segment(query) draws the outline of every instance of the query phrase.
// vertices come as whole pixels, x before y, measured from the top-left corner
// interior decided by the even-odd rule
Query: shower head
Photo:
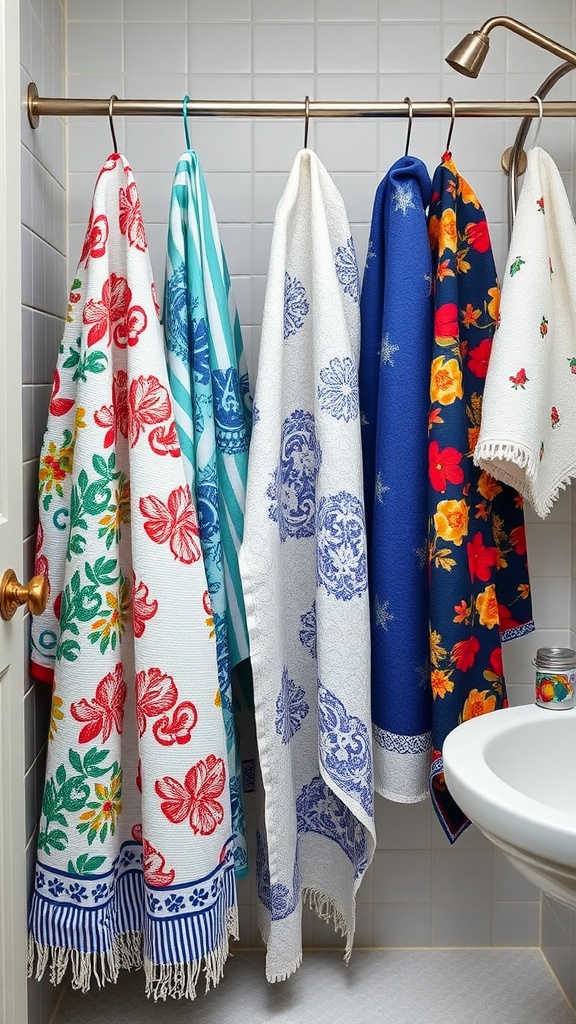
[[[502,26],[556,55],[564,60],[576,65],[576,53],[515,19],[505,16],[498,16],[489,19],[482,25],[480,29],[466,35],[453,49],[445,59],[448,64],[460,73],[468,77],[474,78],[478,76],[489,50],[489,33],[495,26]]]
[[[466,35],[454,48],[445,59],[448,64],[457,71],[467,77],[473,78],[477,77],[488,53],[490,40],[482,31],[475,31]]]

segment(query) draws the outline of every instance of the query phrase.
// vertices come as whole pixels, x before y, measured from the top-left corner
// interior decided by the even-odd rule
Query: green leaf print
[[[87,852],[77,858],[76,863],[69,859],[67,871],[71,874],[84,875],[88,875],[96,872],[101,865],[105,862],[106,857],[100,855],[90,856]]]
[[[88,539],[82,534],[90,528],[86,517],[97,516],[108,510],[112,497],[112,491],[110,485],[122,475],[116,470],[115,457],[112,453],[107,462],[101,455],[95,454],[92,459],[92,466],[99,479],[90,482],[85,468],[80,471],[76,485],[72,488],[70,504],[70,530],[67,555],[69,561],[74,553],[80,555],[84,552]]]
[[[50,856],[54,850],[62,851],[67,848],[69,823],[64,813],[78,814],[86,808],[98,808],[98,826],[111,815],[111,832],[116,817],[120,812],[121,774],[117,760],[109,765],[103,765],[111,751],[92,747],[82,759],[76,750],[69,748],[69,762],[76,774],[68,778],[66,765],[62,764],[57,767],[53,777],[47,779],[43,795],[41,827],[38,838],[38,848]],[[79,816],[89,818],[75,827],[81,833],[90,830],[87,839],[90,846],[99,830],[94,828],[94,811],[90,810]],[[90,858],[85,854],[84,872],[96,870],[103,861],[98,858]],[[111,778],[110,788],[98,782],[92,783],[91,779],[100,778],[109,774]],[[110,813],[105,799],[110,792],[112,801]],[[58,824],[62,828],[52,828]],[[76,864],[83,859],[81,855]],[[80,867],[76,873],[81,873]]]

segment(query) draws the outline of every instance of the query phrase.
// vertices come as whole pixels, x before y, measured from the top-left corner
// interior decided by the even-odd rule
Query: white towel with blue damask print
[[[302,960],[301,919],[303,899],[344,934],[347,958],[351,953],[355,924],[355,895],[375,850],[371,737],[369,609],[357,371],[360,337],[358,272],[352,239],[342,199],[318,158],[307,149],[298,154],[276,214],[265,305],[247,489],[244,541],[240,554],[254,681],[258,744],[264,792],[264,826],[256,836],[260,920],[267,947],[266,975],[271,982],[288,978]]]

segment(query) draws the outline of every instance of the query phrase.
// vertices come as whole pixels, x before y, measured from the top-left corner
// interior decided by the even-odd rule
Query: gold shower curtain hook
[[[455,122],[456,116],[455,100],[451,96],[447,98],[447,102],[450,103],[451,109],[451,120],[445,147],[445,152],[448,153],[450,152],[450,145]]]
[[[409,120],[406,140],[405,151],[405,156],[408,156],[409,151],[409,147],[412,129],[413,119],[413,105],[411,100],[409,97],[405,97],[404,101],[408,106],[408,116]]]
[[[114,103],[119,97],[115,94],[110,95],[108,111],[109,123],[113,144],[114,149],[114,153],[118,153],[118,148],[113,119],[113,109]]]
[[[310,117],[309,108],[309,97],[307,94],[305,98],[304,127],[304,149],[308,149],[308,143],[309,121]]]

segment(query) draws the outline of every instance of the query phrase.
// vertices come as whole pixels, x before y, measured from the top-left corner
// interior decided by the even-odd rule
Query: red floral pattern
[[[53,379],[53,384],[49,409],[50,414],[57,417],[64,415],[69,412],[71,408],[75,405],[75,400],[58,397],[61,384],[59,371],[55,369]]]
[[[501,641],[532,628],[522,507],[514,492],[474,466],[472,456],[479,436],[482,408],[482,394],[499,314],[499,291],[486,218],[474,193],[447,156],[435,174],[429,224],[435,275],[435,335],[430,378],[429,453],[430,678],[433,695],[431,793],[435,808],[449,840],[454,841],[469,822],[447,792],[443,773],[442,746],[446,735],[460,722],[507,704],[502,665]],[[513,387],[522,388],[529,382],[522,368],[510,381]]]
[[[153,733],[158,742],[165,746],[170,746],[176,743],[180,745],[189,742],[192,731],[198,721],[198,714],[195,705],[191,702],[183,702],[175,708],[171,719],[166,714],[153,724]]]
[[[135,825],[132,829],[132,836],[138,842],[142,843],[143,849],[143,870],[146,883],[150,886],[157,888],[162,888],[170,885],[174,882],[176,875],[174,869],[166,870],[166,861],[164,856],[150,844],[148,840],[142,837],[142,825]]]
[[[168,419],[172,413],[171,401],[167,390],[154,375],[146,377],[140,376],[131,382],[128,394],[129,416],[129,438],[131,447],[135,446],[146,426],[162,423]]]
[[[166,503],[154,495],[141,498],[139,503],[140,511],[144,519],[144,530],[153,542],[159,544],[169,543],[170,550],[176,559],[186,564],[192,564],[200,558],[201,552],[199,537],[199,529],[195,510],[191,500],[189,488],[181,486],[172,491]]]
[[[172,677],[164,673],[158,667],[153,667],[146,671],[141,671],[137,673],[135,682],[136,686],[136,711],[139,736],[141,737],[145,734],[147,725],[147,718],[153,718],[173,708],[178,698],[178,692]]]
[[[94,698],[90,701],[84,698],[76,703],[72,703],[70,709],[72,716],[76,721],[87,723],[80,732],[78,739],[80,743],[86,743],[91,741],[102,734],[101,742],[106,743],[114,728],[120,735],[122,731],[124,708],[127,693],[122,662],[118,663],[113,671],[105,676],[97,685]]]
[[[149,587],[142,581],[136,584],[136,578],[134,572],[132,574],[132,613],[134,636],[139,639],[143,636],[146,627],[146,623],[152,619],[156,614],[158,610],[158,601],[153,599],[149,602]]]
[[[126,235],[130,245],[142,251],[146,250],[147,246],[145,230],[141,210],[141,205],[135,182],[131,182],[126,189],[120,189],[119,196],[120,209],[119,224],[122,234]]]
[[[109,226],[107,217],[103,213],[95,217],[93,207],[90,212],[89,221],[80,258],[80,263],[86,267],[89,259],[102,257],[106,251],[106,245],[109,235]]]
[[[429,445],[429,473],[430,481],[434,490],[444,493],[448,482],[455,484],[463,483],[464,473],[460,464],[463,454],[453,447],[448,447],[441,450],[437,441],[432,440]]]
[[[208,835],[213,833],[218,825],[222,823],[224,816],[223,806],[217,799],[223,792],[226,780],[226,772],[223,759],[211,754],[204,760],[199,760],[186,774],[183,785],[174,778],[167,776],[155,782],[155,791],[161,799],[161,810],[168,820],[176,824],[183,823],[187,818],[191,828],[195,834]]]

